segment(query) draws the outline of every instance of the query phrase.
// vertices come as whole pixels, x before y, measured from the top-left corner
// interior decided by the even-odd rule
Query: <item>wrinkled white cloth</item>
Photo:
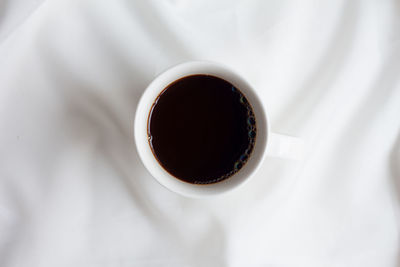
[[[373,267],[390,267],[399,265],[400,134],[400,1],[352,1],[240,0],[236,1],[134,0],[0,0],[0,267],[107,266],[189,266],[234,267],[238,266]],[[302,137],[306,143],[305,158],[299,162],[267,158],[259,171],[247,185],[229,194],[205,200],[190,199],[174,194],[157,183],[144,168],[137,155],[133,137],[133,118],[139,97],[156,74],[169,67],[188,60],[210,60],[226,64],[243,75],[261,93],[274,131]]]

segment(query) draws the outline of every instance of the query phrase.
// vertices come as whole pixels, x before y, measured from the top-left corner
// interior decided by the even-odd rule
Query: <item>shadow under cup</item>
[[[188,62],[173,67],[161,74],[153,80],[142,95],[137,108],[134,127],[135,139],[139,155],[146,168],[158,182],[171,190],[184,196],[195,197],[209,196],[223,193],[231,190],[246,182],[257,169],[264,158],[268,133],[267,119],[263,107],[259,98],[251,86],[240,76],[222,65],[210,62]],[[177,158],[175,164],[179,163],[186,168],[186,178],[167,168],[169,163],[174,161],[177,157],[173,145],[166,149],[164,159],[160,159],[160,150],[155,149],[151,138],[153,137],[151,119],[153,110],[162,98],[164,93],[168,92],[177,81],[184,81],[189,77],[197,77],[202,83],[202,77],[212,77],[226,83],[231,91],[225,90],[226,94],[221,95],[220,101],[229,96],[238,97],[242,106],[250,115],[247,119],[255,118],[256,132],[256,138],[250,139],[250,146],[247,150],[248,156],[247,161],[240,161],[230,162],[232,171],[216,177],[206,177],[207,170],[202,171],[205,180],[188,180],[192,169],[197,167],[185,166]],[[168,109],[160,109],[158,113],[159,118],[168,120]],[[168,140],[167,136],[162,136],[162,131],[158,130],[157,134],[161,139]],[[173,99],[173,93],[180,90],[171,91],[170,99]],[[251,122],[247,129],[251,135]],[[172,119],[167,123],[173,123]],[[197,97],[202,97],[201,93]],[[250,107],[251,113],[247,108]],[[173,116],[173,112],[169,115]]]

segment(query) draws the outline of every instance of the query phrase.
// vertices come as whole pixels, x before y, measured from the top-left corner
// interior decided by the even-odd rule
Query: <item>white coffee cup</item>
[[[262,102],[254,88],[238,74],[226,67],[218,63],[202,61],[190,61],[173,67],[158,75],[148,86],[144,92],[139,102],[136,112],[134,124],[134,131],[136,144],[138,153],[144,165],[150,173],[159,183],[172,191],[188,197],[203,197],[221,194],[232,190],[242,185],[250,179],[260,166],[263,161],[265,156],[271,156],[292,159],[300,159],[302,152],[302,140],[298,138],[279,134],[271,133],[267,116]],[[217,183],[209,184],[192,184],[181,180],[173,176],[162,167],[154,156],[149,143],[148,130],[148,120],[150,111],[154,102],[160,93],[171,83],[183,77],[195,74],[205,74],[215,76],[223,79],[229,82],[241,91],[245,96],[252,107],[255,115],[257,128],[257,136],[254,148],[246,164],[236,173],[230,177]]]

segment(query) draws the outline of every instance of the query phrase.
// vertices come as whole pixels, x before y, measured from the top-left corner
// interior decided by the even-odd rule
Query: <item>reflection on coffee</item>
[[[230,177],[241,169],[247,162],[255,145],[256,135],[256,119],[252,108],[245,96],[240,90],[227,81],[211,75],[190,75],[182,78],[168,85],[155,100],[148,118],[148,131],[149,143],[154,155],[162,167],[173,176],[188,183],[199,184],[207,184],[216,183]]]

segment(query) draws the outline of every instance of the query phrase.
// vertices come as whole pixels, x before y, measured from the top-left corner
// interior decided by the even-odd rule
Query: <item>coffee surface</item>
[[[150,112],[148,120],[148,132],[149,142],[154,155],[164,169],[177,178],[190,183],[199,184],[209,184],[218,182],[228,178],[241,169],[248,159],[254,147],[256,135],[256,120],[251,106],[243,94],[229,82],[217,77],[206,75],[192,75],[180,79],[167,86],[160,94],[155,101]]]

